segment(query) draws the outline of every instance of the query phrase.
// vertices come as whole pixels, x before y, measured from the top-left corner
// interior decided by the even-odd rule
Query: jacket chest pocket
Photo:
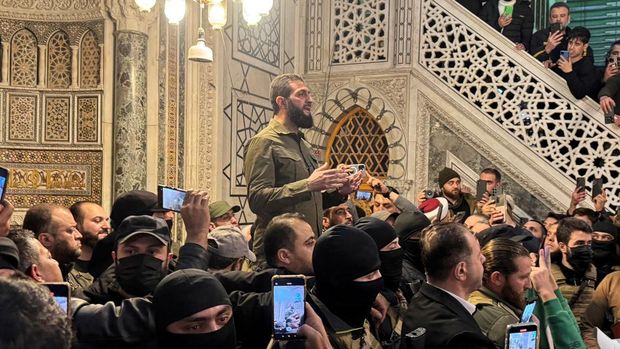
[[[275,158],[275,178],[276,186],[281,186],[288,183],[306,178],[309,176],[308,168],[302,157],[300,155],[283,151],[274,152]]]

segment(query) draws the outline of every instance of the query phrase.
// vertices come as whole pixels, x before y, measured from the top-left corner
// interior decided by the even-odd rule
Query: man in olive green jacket
[[[265,264],[262,235],[267,225],[274,216],[289,212],[297,212],[303,214],[317,236],[321,231],[321,223],[323,211],[322,192],[328,192],[332,197],[331,201],[337,204],[345,201],[348,194],[357,189],[362,180],[363,172],[350,176],[344,168],[330,169],[330,164],[319,165],[312,152],[311,145],[304,138],[303,133],[299,130],[312,127],[313,123],[311,111],[313,101],[309,90],[300,76],[293,74],[283,74],[274,78],[270,87],[270,97],[275,116],[268,125],[250,140],[244,155],[244,175],[247,183],[249,205],[252,212],[256,214],[253,249],[257,257],[258,268]]]

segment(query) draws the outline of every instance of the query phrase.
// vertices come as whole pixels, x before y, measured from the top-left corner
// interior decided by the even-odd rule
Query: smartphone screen
[[[507,17],[511,17],[513,14],[513,9],[514,9],[512,5],[508,5],[504,7],[504,10],[503,15]]]
[[[506,349],[536,349],[537,339],[537,328],[536,324],[529,323],[527,324],[509,325],[507,330],[506,343],[507,341]]]
[[[477,201],[481,201],[485,192],[486,192],[487,185],[487,181],[485,180],[478,180],[477,183],[476,199]]]
[[[5,195],[6,189],[8,185],[8,178],[9,174],[8,169],[0,167],[0,201],[3,200]]]
[[[42,283],[49,289],[51,294],[55,301],[58,305],[65,313],[69,314],[70,287],[68,283]]]
[[[597,196],[602,193],[602,188],[603,184],[602,182],[602,178],[596,178],[592,183],[592,196],[593,198]]]
[[[535,301],[531,301],[533,302],[528,303],[525,308],[522,315],[521,319],[521,323],[525,323],[530,322],[530,320],[531,318],[537,302]]]
[[[371,200],[372,194],[371,192],[363,191],[359,191],[359,189],[356,193],[356,199],[359,200],[363,200],[367,201]]]
[[[163,186],[158,186],[159,202],[162,208],[167,209],[173,211],[180,212],[186,195],[186,192],[182,190],[174,188]]]
[[[349,173],[354,174],[361,171],[365,171],[365,164],[353,164],[348,166],[350,167],[349,172]]]
[[[298,338],[298,332],[300,327],[304,324],[305,318],[305,279],[303,275],[285,276],[276,276],[272,277],[273,291],[273,335],[275,340],[288,340]]]
[[[569,60],[570,56],[569,51],[565,50],[561,50],[563,51],[560,51],[560,56],[564,58],[565,60]]]

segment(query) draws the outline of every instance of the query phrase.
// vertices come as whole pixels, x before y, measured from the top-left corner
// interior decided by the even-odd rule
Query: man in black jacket
[[[493,343],[483,335],[472,315],[476,311],[476,307],[467,301],[470,294],[482,285],[483,267],[484,258],[481,253],[479,244],[473,234],[461,224],[450,223],[435,225],[424,233],[422,240],[422,257],[428,279],[428,283],[422,285],[421,289],[412,299],[404,319],[403,330],[402,349],[437,348],[495,348]]]
[[[519,49],[529,50],[532,35],[534,18],[529,0],[506,1],[494,0],[490,0],[485,3],[480,14],[480,18],[516,44]]]

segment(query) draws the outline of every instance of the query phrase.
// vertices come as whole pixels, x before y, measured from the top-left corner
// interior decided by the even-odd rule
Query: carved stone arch
[[[387,101],[377,95],[376,91],[370,88],[362,86],[351,86],[340,88],[329,95],[322,108],[314,112],[315,126],[307,132],[307,138],[314,148],[320,150],[326,154],[329,139],[337,124],[350,111],[357,107],[361,107],[369,113],[380,126],[387,140],[389,157],[388,179],[406,180],[406,139],[403,126]]]
[[[56,30],[49,38],[47,45],[47,53],[48,57],[47,62],[47,71],[48,73],[47,86],[51,88],[68,88],[71,84],[72,54],[69,35],[64,30]]]
[[[82,36],[79,42],[80,47],[79,52],[80,86],[83,88],[94,88],[98,86],[101,80],[100,73],[101,52],[95,32],[91,30],[87,30]]]
[[[10,55],[11,63],[10,62],[11,85],[16,86],[28,86],[33,87],[37,85],[38,61],[38,47],[37,38],[33,32],[27,28],[24,28],[15,32],[11,37]]]

